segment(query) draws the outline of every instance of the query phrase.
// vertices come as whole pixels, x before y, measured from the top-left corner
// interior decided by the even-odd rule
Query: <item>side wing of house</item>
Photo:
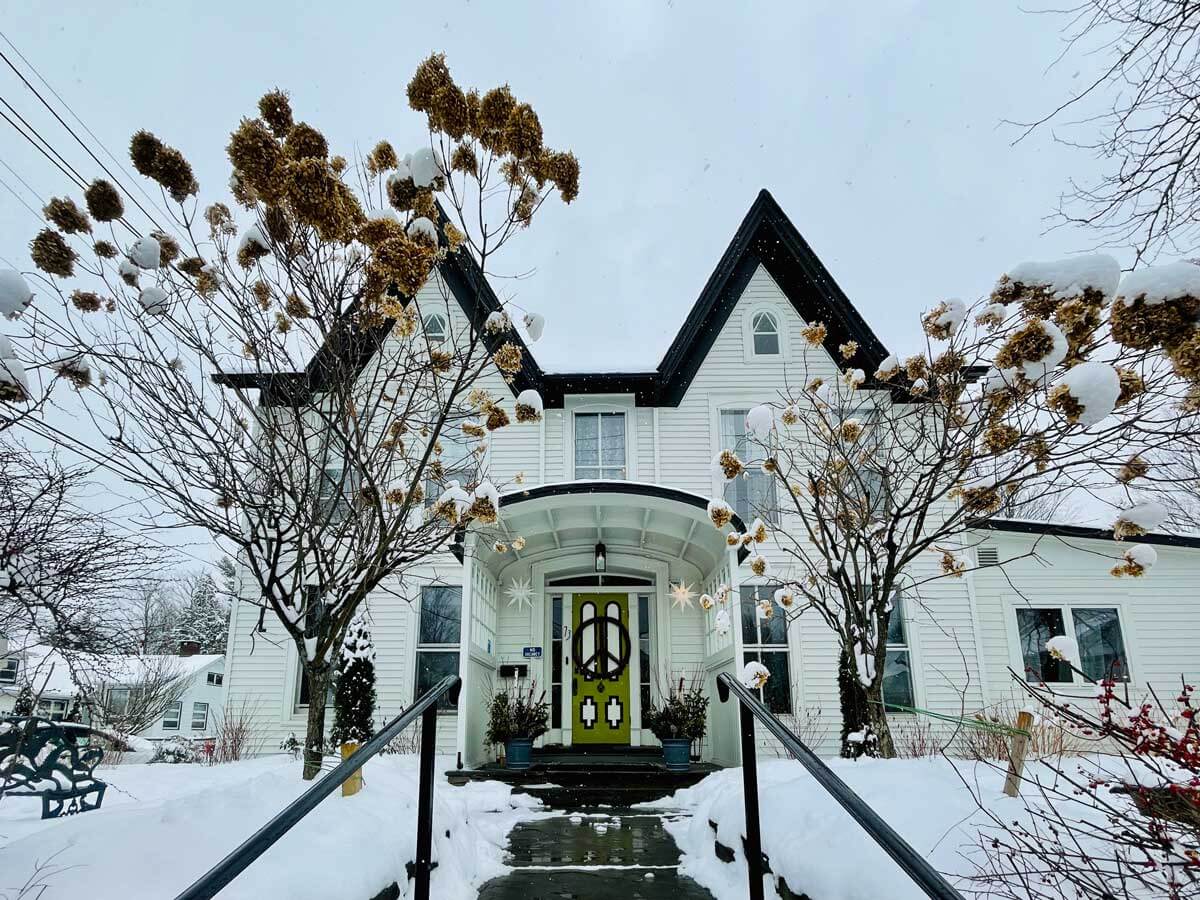
[[[1132,699],[1141,701],[1152,687],[1168,704],[1179,689],[1181,677],[1193,685],[1200,676],[1200,605],[1197,601],[1197,573],[1200,569],[1200,541],[1174,538],[1175,546],[1149,539],[1158,554],[1158,563],[1141,578],[1115,578],[1109,573],[1129,544],[1102,537],[1080,537],[1076,528],[1056,534],[1051,526],[1034,533],[992,530],[978,532],[983,563],[999,562],[973,573],[989,702],[1009,709],[1018,708],[1028,700],[1017,679],[1042,680],[1062,692],[1090,699],[1096,691],[1053,660],[1044,648],[1046,640],[1061,633],[1075,640],[1081,658],[1074,662],[1096,679],[1110,670],[1128,682]]]

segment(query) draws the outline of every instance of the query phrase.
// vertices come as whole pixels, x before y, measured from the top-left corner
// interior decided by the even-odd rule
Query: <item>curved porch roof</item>
[[[714,529],[707,513],[708,497],[664,485],[614,480],[588,480],[546,484],[508,492],[500,497],[501,512],[498,539],[509,541],[519,535],[525,539],[525,547],[516,554],[518,558],[593,548],[599,542],[614,551],[631,550],[678,558],[707,573],[729,553],[724,536],[728,529]],[[731,524],[736,531],[745,531],[745,523],[735,515]],[[738,563],[744,560],[749,550],[738,548]]]

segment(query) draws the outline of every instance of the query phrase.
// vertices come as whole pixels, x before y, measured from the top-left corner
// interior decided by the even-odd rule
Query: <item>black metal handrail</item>
[[[764,873],[759,815],[754,719],[758,719],[808,771],[815,779],[913,880],[930,897],[939,900],[963,900],[962,896],[858,795],[850,788],[805,744],[795,735],[744,686],[728,673],[722,673],[716,678],[720,702],[727,702],[732,691],[740,703],[741,750],[746,824],[745,849],[749,871],[750,900],[764,900],[762,877]]]
[[[415,900],[428,900],[430,874],[433,868],[431,856],[433,800],[433,779],[438,702],[447,694],[454,698],[461,683],[459,676],[447,676],[431,688],[406,710],[390,722],[349,757],[321,778],[203,876],[180,894],[175,900],[208,900],[213,897],[273,845],[326,797],[340,786],[399,734],[420,717],[422,726],[419,766],[419,791],[417,811],[417,836],[416,859],[410,867],[409,876],[415,878]]]

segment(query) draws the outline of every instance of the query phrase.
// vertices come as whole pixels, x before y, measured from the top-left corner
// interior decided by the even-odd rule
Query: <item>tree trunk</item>
[[[304,751],[303,779],[308,780],[314,779],[320,771],[323,757],[327,697],[331,676],[331,669],[328,665],[315,669],[305,665],[304,674],[309,688],[309,700]]]
[[[838,679],[839,695],[842,718],[841,743],[841,757],[854,759],[863,756],[891,758],[897,755],[882,701],[882,678],[878,675],[869,686],[862,684],[847,651],[843,649],[839,656]]]

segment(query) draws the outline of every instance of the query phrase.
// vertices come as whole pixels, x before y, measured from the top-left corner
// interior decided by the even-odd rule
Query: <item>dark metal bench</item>
[[[86,727],[70,725],[66,728],[55,722],[37,717],[0,719],[0,796],[41,796],[43,820],[100,808],[107,785],[94,777],[93,771],[103,757],[104,749],[98,746],[79,746],[76,736],[94,733]]]

